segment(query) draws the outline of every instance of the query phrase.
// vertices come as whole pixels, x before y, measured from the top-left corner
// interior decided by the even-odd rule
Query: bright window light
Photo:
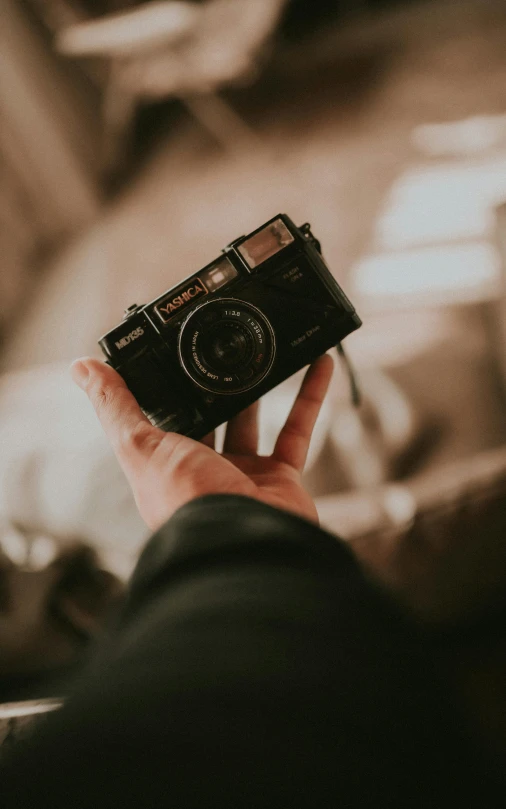
[[[506,142],[506,115],[491,115],[489,116],[474,116],[460,121],[421,125],[414,128],[411,138],[414,145],[424,154],[435,157],[468,157],[475,156],[499,147],[503,147]]]
[[[375,240],[377,250],[398,250],[412,247],[466,239],[481,239],[489,237],[494,232],[494,208],[506,199],[506,156],[482,162],[469,162],[459,165],[448,163],[433,167],[416,169],[405,173],[395,184],[389,197],[385,211],[379,218]]]
[[[491,245],[484,243],[472,243],[405,251],[398,253],[369,256],[355,266],[352,276],[356,296],[361,298],[366,305],[383,308],[423,305],[441,305],[481,301],[496,297],[500,293],[501,281],[499,256]]]

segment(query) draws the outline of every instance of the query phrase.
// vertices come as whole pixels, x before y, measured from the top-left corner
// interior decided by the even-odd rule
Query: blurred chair
[[[137,107],[142,102],[177,97],[221,145],[230,150],[242,149],[245,144],[258,148],[260,144],[254,133],[237,113],[217,93],[222,87],[251,80],[256,76],[258,62],[279,19],[285,0],[213,0],[200,4],[169,0],[165,2],[152,2],[95,20],[76,23],[59,31],[56,41],[57,51],[68,56],[104,59],[109,66],[104,95],[103,118],[105,128],[104,161],[109,168],[120,163],[124,156],[126,139]]]
[[[500,258],[500,275],[499,282],[500,294],[491,314],[492,315],[490,320],[491,332],[494,336],[494,343],[496,360],[501,371],[501,376],[503,389],[506,396],[506,202],[496,208],[496,242]]]
[[[0,58],[1,79],[0,84],[0,170],[2,177],[0,192],[0,250],[2,257],[2,271],[0,275],[0,329],[7,329],[14,315],[18,315],[23,299],[30,296],[45,257],[59,244],[95,218],[99,205],[99,192],[93,156],[94,134],[86,99],[58,68],[44,44],[39,31],[21,5],[11,0],[6,0],[2,5],[2,24]]]
[[[371,251],[352,270],[350,292],[366,324],[353,342],[362,360],[382,369],[402,389],[427,423],[427,437],[435,440],[426,460],[432,468],[506,443],[506,427],[504,423],[505,388],[501,383],[501,365],[498,359],[498,335],[494,325],[498,305],[504,297],[498,252],[494,238],[494,207],[506,191],[506,155],[504,144],[490,140],[492,122],[486,118],[440,127],[438,146],[446,146],[445,160],[437,162],[430,156],[400,176],[391,190],[378,221]],[[467,150],[471,141],[477,149],[471,157],[460,152],[464,124]],[[413,133],[424,144],[420,130]]]

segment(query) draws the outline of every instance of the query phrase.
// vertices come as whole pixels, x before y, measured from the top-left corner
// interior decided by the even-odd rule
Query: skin
[[[314,503],[301,484],[301,476],[306,460],[313,429],[331,379],[333,362],[329,355],[324,355],[312,364],[306,374],[294,404],[279,435],[273,453],[269,456],[259,456],[258,451],[258,402],[241,412],[228,423],[222,455],[216,452],[212,433],[200,442],[175,433],[166,433],[151,425],[119,374],[100,360],[85,358],[74,362],[71,371],[74,381],[86,392],[133,492],[139,512],[148,526],[155,531],[169,519],[177,509],[194,498],[209,494],[233,494],[251,497],[317,522],[318,518]]]

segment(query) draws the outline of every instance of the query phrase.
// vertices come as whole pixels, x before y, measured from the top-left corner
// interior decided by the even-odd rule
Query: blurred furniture
[[[497,448],[442,466],[436,471],[422,472],[401,482],[390,483],[361,492],[353,492],[317,498],[316,502],[322,525],[345,538],[363,563],[413,611],[424,621],[443,626],[452,626],[472,621],[497,609],[506,608],[506,545],[504,541],[506,522],[506,448]]]
[[[396,484],[385,485],[365,492],[346,493],[317,499],[317,506],[322,525],[348,539],[350,547],[372,578],[386,588],[434,635],[434,659],[439,659],[448,681],[449,693],[467,719],[470,732],[479,742],[492,767],[504,773],[506,765],[506,474],[506,449],[500,448],[470,457]]]
[[[499,254],[500,262],[500,275],[499,282],[501,293],[491,313],[490,325],[494,338],[495,354],[498,365],[501,370],[503,388],[506,396],[506,202],[496,208],[496,242]]]
[[[101,60],[107,65],[102,110],[104,129],[104,164],[109,171],[120,167],[127,154],[127,145],[137,108],[143,103],[169,98],[179,98],[189,111],[222,146],[233,151],[246,145],[259,148],[260,144],[252,131],[230,105],[217,95],[221,87],[255,79],[258,62],[278,22],[286,0],[210,0],[200,4],[176,0],[143,4],[92,20],[80,21],[58,30],[56,47],[59,52],[73,58]]]
[[[98,210],[98,192],[93,155],[93,127],[88,116],[85,99],[59,70],[38,31],[20,5],[12,0],[6,0],[2,5],[2,42],[0,60],[2,79],[0,83],[0,169],[2,180],[0,191],[0,250],[2,257],[2,271],[0,275],[0,329],[7,329],[12,317],[24,309],[22,299],[30,296],[32,286],[47,254],[58,244],[92,221]]]
[[[382,207],[369,251],[351,270],[351,295],[366,324],[352,344],[360,361],[380,367],[405,393],[426,426],[426,463],[435,469],[439,464],[465,457],[506,443],[505,407],[506,391],[498,349],[500,339],[495,324],[498,310],[504,306],[505,295],[494,231],[495,207],[506,193],[506,146],[503,116],[488,116],[433,127],[426,125],[413,129],[412,142],[420,154],[418,163],[398,177]]]

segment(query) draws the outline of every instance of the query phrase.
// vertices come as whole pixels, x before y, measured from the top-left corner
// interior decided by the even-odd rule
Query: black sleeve
[[[446,794],[440,785],[434,802],[434,784],[447,779],[452,800],[461,792],[454,776],[466,762],[456,721],[448,711],[420,633],[377,588],[366,580],[346,546],[314,525],[244,497],[211,495],[184,506],[150,541],[137,566],[121,616],[62,710],[51,715],[35,734],[6,761],[0,775],[0,803],[3,809],[113,809],[151,809],[201,807],[366,807],[445,806]],[[467,783],[466,807],[473,805]]]

